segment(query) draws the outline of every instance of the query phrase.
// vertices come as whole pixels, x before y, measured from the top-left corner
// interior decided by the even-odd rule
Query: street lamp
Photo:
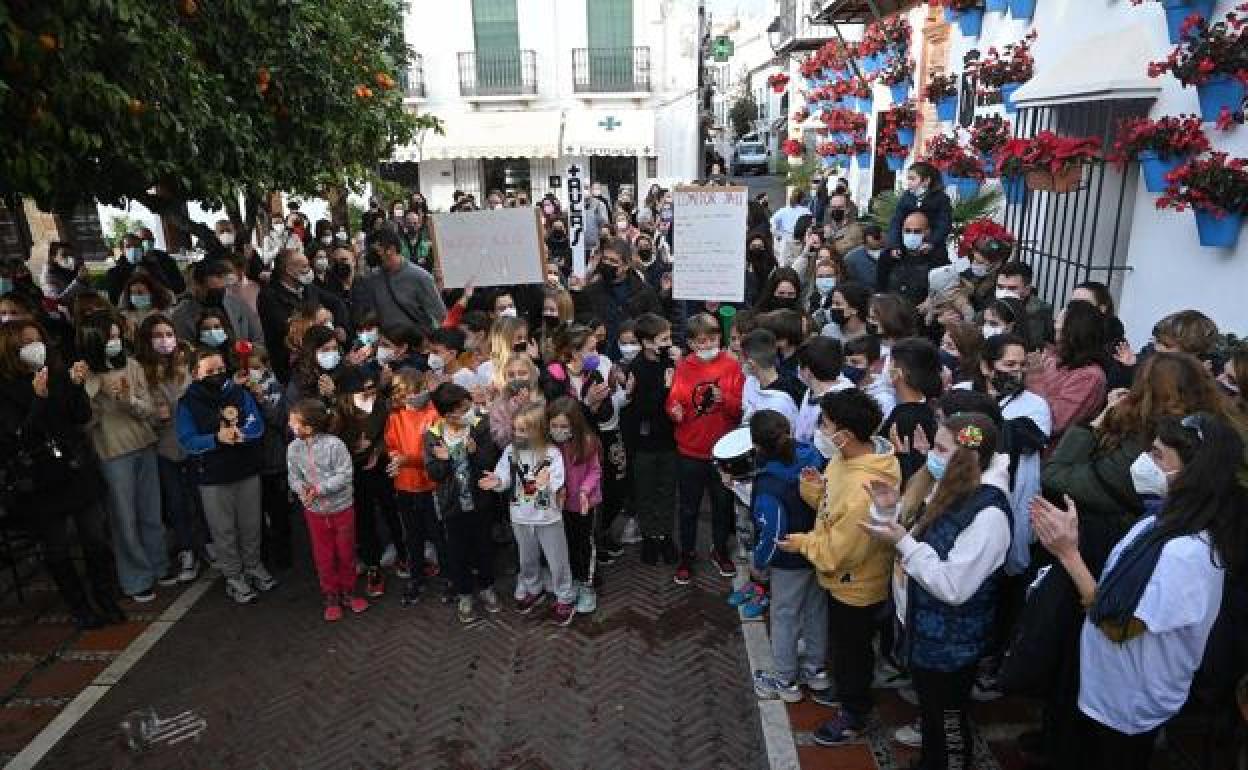
[[[766,30],[768,38],[768,42],[774,54],[779,54],[779,48],[782,41],[782,35],[781,30],[782,24],[780,16],[775,16]]]

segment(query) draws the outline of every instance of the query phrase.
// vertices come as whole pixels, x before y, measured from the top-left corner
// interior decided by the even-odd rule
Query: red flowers
[[[1097,159],[1101,148],[1100,140],[1094,137],[1072,138],[1059,136],[1049,131],[1042,131],[1030,139],[1011,139],[997,152],[997,170],[1003,176],[1017,176],[1029,171],[1046,171],[1059,176],[1075,165],[1093,162]]]
[[[977,73],[980,85],[990,88],[999,88],[1006,83],[1022,83],[1030,80],[1034,73],[1034,59],[1030,50],[1030,44],[1037,38],[1034,30],[1020,41],[1006,45],[1003,54],[991,47],[984,56],[977,50],[970,50],[964,57],[964,64],[968,71]]]
[[[1248,171],[1244,170],[1247,162],[1244,158],[1229,158],[1226,153],[1215,152],[1204,158],[1192,159],[1167,175],[1168,188],[1156,201],[1157,209],[1170,208],[1181,212],[1189,208],[1208,211],[1219,219],[1230,213],[1243,215],[1248,213]]]
[[[914,60],[902,55],[890,59],[889,64],[879,72],[877,78],[879,82],[887,86],[907,83],[913,79],[914,71]]]
[[[976,117],[971,131],[970,146],[983,155],[989,156],[995,154],[1012,136],[1011,122],[998,115],[985,117]]]
[[[925,144],[922,155],[924,159],[930,162],[939,169],[944,170],[956,155],[964,152],[962,147],[956,135],[938,134],[930,138]]]
[[[958,82],[959,78],[955,73],[946,75],[935,73],[924,88],[924,95],[926,100],[934,104],[946,98],[957,95]]]
[[[781,143],[781,151],[787,156],[791,158],[801,158],[804,149],[802,143],[795,139],[787,139]]]
[[[1159,119],[1135,118],[1122,121],[1109,159],[1121,167],[1128,161],[1136,159],[1141,151],[1151,151],[1162,157],[1195,155],[1210,149],[1210,144],[1203,131],[1200,118],[1191,116],[1166,116]]]
[[[772,74],[767,78],[767,83],[773,90],[777,94],[784,92],[790,80],[789,76],[783,72]]]
[[[1154,78],[1166,73],[1171,74],[1185,86],[1205,84],[1212,76],[1223,74],[1243,79],[1248,77],[1248,35],[1243,28],[1248,22],[1248,4],[1242,4],[1218,21],[1212,23],[1197,14],[1190,15],[1183,23],[1180,42],[1164,60],[1153,62],[1148,65],[1148,75]]]
[[[1007,229],[988,218],[973,220],[964,228],[958,244],[958,254],[963,257],[969,257],[972,253],[974,244],[982,238],[988,238],[1012,244],[1016,241],[1014,235]]]
[[[881,127],[896,129],[912,129],[917,128],[920,117],[914,100],[909,100],[904,103],[893,107],[880,113]]]
[[[853,110],[843,109],[824,110],[820,119],[831,132],[865,133],[868,121],[866,116]]]

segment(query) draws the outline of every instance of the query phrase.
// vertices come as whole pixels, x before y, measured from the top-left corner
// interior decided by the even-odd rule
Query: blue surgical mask
[[[816,277],[815,282],[816,288],[820,294],[827,294],[834,290],[836,286],[836,278],[833,276],[829,276],[825,277]]]
[[[923,245],[924,237],[921,233],[905,233],[903,236],[903,244],[906,249],[912,251],[916,251]]]
[[[220,346],[225,343],[227,336],[225,330],[221,328],[205,329],[200,332],[200,339],[203,344],[209,347],[215,348]]]
[[[0,295],[7,294],[13,291],[14,285],[11,279],[7,278],[0,278]]]
[[[127,259],[132,262],[136,262],[141,259],[143,252],[142,247],[128,247],[125,251]]]
[[[375,345],[379,337],[379,333],[375,330],[371,331],[360,331],[357,336],[362,346],[363,345]]]
[[[938,481],[942,479],[946,471],[947,465],[947,461],[934,453],[927,454],[926,466],[932,477]]]
[[[142,294],[130,295],[130,304],[137,310],[145,310],[151,307],[152,301],[150,295]]]

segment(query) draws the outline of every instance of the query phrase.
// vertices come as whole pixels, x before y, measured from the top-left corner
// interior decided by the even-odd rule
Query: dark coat
[[[257,308],[267,350],[273,370],[279,381],[286,383],[290,378],[289,350],[285,341],[290,319],[306,301],[313,300],[333,313],[335,326],[344,329],[349,338],[352,334],[352,326],[346,306],[331,293],[314,285],[305,286],[300,296],[279,282],[271,280],[260,291],[257,301]]]
[[[635,270],[628,270],[623,281],[610,285],[601,280],[595,280],[573,295],[578,319],[594,317],[606,324],[608,337],[606,354],[618,359],[618,335],[620,326],[626,319],[635,318],[646,312],[663,314],[664,309],[658,295]]]

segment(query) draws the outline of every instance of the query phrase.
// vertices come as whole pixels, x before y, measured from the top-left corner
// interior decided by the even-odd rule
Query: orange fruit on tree
[[[385,91],[394,87],[395,82],[389,74],[384,72],[377,72],[374,76],[374,82]]]
[[[197,0],[182,0],[179,4],[179,10],[182,15],[188,17],[196,15],[198,10],[198,4]]]
[[[257,72],[257,83],[262,85],[267,84],[271,81],[271,73],[267,67],[261,66]]]
[[[49,33],[43,33],[38,36],[38,43],[42,49],[49,52],[54,51],[59,47],[59,41],[56,35]]]
[[[128,103],[127,108],[131,115],[135,115],[136,116],[141,114],[145,111],[146,106],[142,100],[135,98],[131,98]]]

